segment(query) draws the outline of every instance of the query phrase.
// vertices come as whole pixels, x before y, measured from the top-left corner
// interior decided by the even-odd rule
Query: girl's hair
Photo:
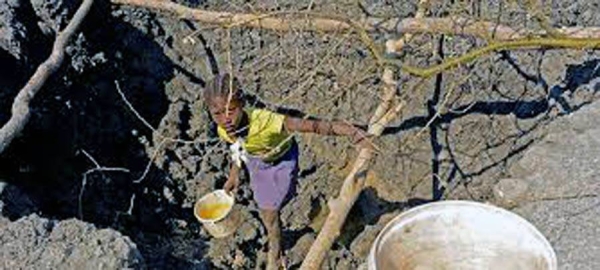
[[[231,95],[231,100],[235,100],[243,103],[243,97],[241,87],[239,82],[236,77],[231,78],[233,77],[228,73],[216,75],[207,85],[204,91],[203,95],[206,102],[209,102],[213,99],[217,97],[229,98],[229,95]]]

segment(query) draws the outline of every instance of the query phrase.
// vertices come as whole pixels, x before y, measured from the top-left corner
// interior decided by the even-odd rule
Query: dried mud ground
[[[356,37],[297,32],[283,33],[243,29],[223,30],[146,10],[97,2],[69,49],[66,62],[35,99],[33,118],[21,136],[0,157],[0,180],[18,189],[18,197],[27,198],[26,204],[5,203],[2,215],[12,221],[36,213],[42,217],[60,220],[76,218],[103,228],[111,228],[129,237],[139,250],[144,263],[133,266],[154,269],[261,269],[265,261],[266,236],[247,185],[238,194],[245,222],[231,238],[212,239],[192,215],[192,205],[199,197],[224,184],[229,164],[225,146],[217,140],[200,95],[206,82],[217,72],[233,69],[240,77],[252,104],[297,115],[307,115],[365,124],[379,102],[380,80],[367,50]],[[404,73],[399,79],[409,102],[399,118],[388,127],[376,144],[380,150],[367,177],[367,184],[323,267],[330,269],[354,269],[363,263],[376,233],[396,214],[437,197],[494,202],[493,189],[499,180],[513,176],[513,166],[525,152],[547,134],[547,125],[588,105],[597,97],[598,53],[593,51],[540,50],[493,54],[473,64],[428,81],[422,91],[410,93],[411,82]],[[299,194],[282,209],[284,247],[289,266],[298,267],[327,215],[326,201],[336,195],[356,152],[348,139],[298,135],[301,150]],[[48,53],[55,31],[64,27],[77,6],[78,0],[24,1],[1,0],[0,13],[0,124],[8,120],[12,98]],[[554,1],[551,19],[558,26],[584,25],[598,26],[600,7],[592,1]],[[435,44],[430,51],[416,50],[406,59],[411,64],[428,65],[460,53],[477,42],[466,39],[444,39],[440,44],[438,38],[424,37],[422,44]],[[255,4],[179,1],[191,7],[238,11],[301,8],[309,3],[269,3]],[[468,14],[477,13],[483,17],[502,13],[501,20],[516,25],[524,24],[527,15],[490,1],[486,7],[466,6]],[[412,16],[415,7],[412,1],[380,2],[365,2],[367,12],[404,17]],[[366,12],[351,3],[314,1],[318,11],[360,16]],[[432,7],[432,15],[446,15],[453,6],[444,2]],[[373,39],[379,43],[392,36],[378,33]],[[120,168],[124,171],[88,171],[96,168]],[[14,196],[4,201],[19,201]]]

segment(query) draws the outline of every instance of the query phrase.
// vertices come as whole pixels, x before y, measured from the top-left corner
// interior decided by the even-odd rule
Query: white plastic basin
[[[508,270],[512,269],[531,270],[557,270],[556,256],[551,246],[543,235],[531,224],[516,214],[491,205],[466,201],[442,201],[419,206],[401,214],[388,223],[375,240],[369,255],[367,264],[369,270],[381,270],[400,269],[404,270],[455,269],[467,270],[475,269]]]

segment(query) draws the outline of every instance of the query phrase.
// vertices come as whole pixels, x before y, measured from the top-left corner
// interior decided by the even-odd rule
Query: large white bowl
[[[386,270],[393,269],[414,270],[437,269],[458,269],[465,270],[476,269],[507,270],[513,269],[530,270],[557,270],[556,256],[551,246],[543,235],[531,224],[516,214],[494,206],[470,201],[442,201],[419,206],[401,214],[388,223],[378,236],[373,244],[367,262],[369,270]]]

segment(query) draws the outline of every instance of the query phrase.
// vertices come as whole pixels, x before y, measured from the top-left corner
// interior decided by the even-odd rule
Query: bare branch
[[[548,36],[547,31],[515,30],[509,26],[501,25],[495,22],[480,21],[462,17],[428,18],[423,18],[424,12],[417,11],[415,18],[408,18],[400,20],[388,20],[388,23],[380,24],[381,20],[370,19],[362,23],[355,22],[342,16],[325,15],[312,12],[286,11],[262,14],[256,14],[221,12],[190,8],[173,2],[156,0],[112,0],[112,4],[127,5],[157,10],[174,14],[181,19],[187,19],[225,27],[247,27],[281,31],[291,31],[301,25],[308,25],[304,30],[342,33],[346,30],[353,29],[362,29],[366,31],[383,30],[391,32],[396,31],[400,33],[420,34],[424,33],[471,36],[484,39],[509,40],[523,38],[531,36]],[[600,38],[600,27],[567,27],[563,28],[553,29],[564,38]],[[388,45],[392,48],[400,48],[405,41],[398,40]],[[421,0],[420,6],[427,7],[429,0]],[[395,29],[390,25],[398,25]],[[283,18],[284,15],[289,17]]]
[[[322,262],[326,256],[328,251],[331,247],[339,235],[346,218],[364,186],[365,177],[367,172],[367,164],[373,156],[373,150],[369,148],[361,148],[354,162],[351,170],[344,180],[343,185],[337,198],[333,198],[328,202],[329,210],[329,214],[319,234],[310,249],[300,269],[319,269]],[[393,109],[389,111],[378,121],[369,126],[369,134],[376,136],[380,136],[384,128],[391,120],[393,120],[406,103],[403,101]]]
[[[371,125],[378,122],[390,108],[392,100],[396,93],[396,87],[397,83],[394,79],[394,73],[390,67],[386,67],[383,72],[382,80],[384,85],[382,101],[371,118],[369,124]],[[405,45],[413,36],[412,34],[408,33],[403,36],[397,40],[388,40],[386,43],[386,53],[394,53],[400,51]],[[429,4],[429,0],[420,0],[417,11],[414,18],[421,18],[425,16],[426,9]]]
[[[390,68],[386,68],[383,73],[382,79],[383,83],[383,93],[382,100],[380,104],[376,109],[369,122],[370,126],[380,121],[383,116],[388,112],[390,107],[392,103],[393,98],[396,93],[396,88],[397,82],[393,79],[394,73]]]
[[[25,86],[17,95],[13,103],[11,113],[11,117],[5,125],[0,130],[0,153],[2,153],[12,141],[16,137],[20,134],[30,118],[30,102],[40,90],[46,81],[53,73],[57,71],[64,59],[65,53],[65,47],[75,33],[92,6],[94,0],[84,0],[67,26],[57,37],[53,45],[53,48],[50,57],[40,65]]]
[[[447,17],[443,18],[410,18],[401,20],[397,25],[397,31],[406,34],[424,34],[422,33],[472,36],[491,41],[490,45],[455,58],[449,59],[440,65],[428,68],[419,68],[402,65],[402,69],[410,74],[421,77],[429,77],[456,66],[473,60],[498,49],[516,49],[545,47],[554,48],[587,49],[600,47],[600,27],[576,27],[555,29],[562,36],[558,37],[544,38],[549,35],[546,31],[516,30],[510,27],[493,22],[474,20],[462,17]],[[191,8],[171,2],[154,0],[112,0],[113,3],[144,7],[173,13],[182,18],[220,25],[226,27],[245,26],[272,30],[287,31],[293,30],[294,26],[306,24],[310,26],[307,30],[313,30],[342,33],[347,29],[355,30],[363,42],[369,49],[379,64],[383,61],[372,39],[365,33],[376,29],[373,22],[359,23],[353,21],[342,16],[327,16],[319,14],[302,12],[281,12],[265,14],[253,14],[217,12]],[[403,39],[386,43],[388,51],[393,51],[403,47],[407,39]],[[304,15],[303,18],[286,18],[276,17],[283,15]],[[420,17],[425,15],[421,8],[416,15]],[[423,0],[419,3],[423,6],[428,5],[428,0]]]
[[[406,43],[410,41],[413,37],[414,36],[410,33],[406,33],[403,37],[397,40],[388,40],[386,43],[386,48],[388,52],[397,52],[402,50]],[[417,11],[414,18],[419,19],[420,19],[426,16],[425,15],[427,8],[429,4],[429,0],[420,0]]]
[[[600,38],[586,39],[562,38],[525,38],[521,39],[491,43],[491,44],[454,58],[450,58],[438,65],[427,68],[420,68],[403,65],[400,67],[405,71],[415,76],[426,78],[430,77],[459,65],[464,64],[479,58],[482,56],[498,50],[538,48],[542,47],[555,48],[578,49],[591,49],[600,48]]]
[[[458,35],[475,37],[487,40],[512,40],[538,36],[549,36],[545,31],[534,31],[526,29],[520,30],[513,29],[509,26],[499,24],[495,22],[484,21],[480,21],[462,17],[447,17],[443,18],[409,18],[401,20],[397,27],[397,31],[402,33],[421,34],[427,33],[432,34]],[[555,29],[561,36],[563,38],[600,38],[600,27],[567,27]]]
[[[350,172],[345,179],[338,198],[330,200],[328,205],[330,212],[319,234],[312,245],[306,257],[301,266],[301,269],[319,269],[327,253],[337,238],[348,215],[364,186],[365,177],[367,172],[367,164],[373,156],[373,150],[369,148],[361,148]],[[393,109],[390,109],[393,99],[396,94],[397,81],[394,80],[394,72],[390,67],[386,67],[383,72],[382,76],[383,86],[383,93],[382,100],[369,121],[368,133],[376,137],[381,135],[385,126],[396,117],[406,103],[406,99],[402,99]],[[386,44],[386,49],[387,53],[393,53],[403,48],[405,41],[413,38],[408,34],[396,41],[390,40]],[[426,11],[429,0],[420,0],[419,7],[416,16],[423,17]],[[423,79],[417,86],[418,89],[423,83]]]
[[[524,3],[528,10],[530,15],[537,21],[541,28],[545,30],[548,35],[555,37],[560,37],[562,34],[554,28],[551,25],[550,19],[548,17],[544,12],[543,7],[544,7],[543,3],[539,0],[529,0]]]
[[[210,11],[190,8],[170,1],[152,0],[112,0],[112,4],[128,5],[146,8],[168,12],[176,15],[181,19],[187,19],[217,25],[228,28],[241,26],[280,31],[289,31],[302,25],[308,25],[307,30],[326,32],[336,32],[353,28],[352,24],[339,19],[331,19],[324,15],[320,15],[310,12],[278,12],[263,14],[253,14],[222,12]],[[279,18],[283,15],[302,15],[304,18]],[[310,15],[310,17],[305,16]]]

